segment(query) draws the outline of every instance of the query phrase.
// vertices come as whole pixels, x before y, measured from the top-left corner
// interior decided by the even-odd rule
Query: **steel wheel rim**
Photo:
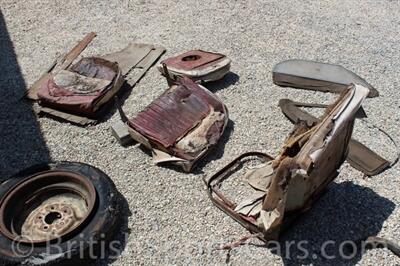
[[[65,238],[75,234],[87,223],[95,208],[97,197],[96,191],[92,183],[83,176],[74,172],[54,170],[52,171],[40,172],[15,185],[12,189],[7,192],[0,203],[0,231],[11,240],[30,244],[34,243],[39,244]]]

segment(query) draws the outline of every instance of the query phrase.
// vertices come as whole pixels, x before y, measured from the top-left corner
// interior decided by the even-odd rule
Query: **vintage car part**
[[[351,139],[349,143],[349,149],[347,157],[347,160],[351,166],[369,176],[377,175],[390,167],[391,163],[377,154],[361,143],[354,139]],[[292,101],[288,99],[281,99],[279,102],[279,106],[286,117],[294,124],[300,121],[305,121],[309,127],[316,124],[321,120],[299,108],[302,107],[311,107],[326,108],[326,105],[315,104],[301,103]]]
[[[0,265],[73,265],[73,262],[80,264],[80,259],[85,259],[89,252],[96,255],[97,247],[92,243],[101,239],[107,241],[113,234],[120,217],[118,204],[120,195],[109,177],[97,168],[83,163],[65,162],[57,162],[33,166],[18,173],[0,185]],[[53,250],[52,245],[56,245]]]
[[[98,116],[98,112],[103,105],[107,103],[118,91],[122,87],[123,80],[121,71],[117,64],[98,57],[88,57],[80,60],[75,64],[66,70],[61,70],[53,75],[47,82],[43,83],[37,94],[41,106],[69,113],[85,116],[90,118],[94,118]]]
[[[289,226],[290,222],[298,215],[310,208],[327,186],[338,174],[338,169],[344,161],[347,155],[348,145],[352,133],[355,116],[362,102],[369,93],[369,89],[359,85],[353,85],[344,92],[334,105],[329,107],[325,116],[319,123],[311,127],[303,122],[297,123],[293,131],[286,140],[279,156],[274,159],[268,155],[260,153],[251,153],[243,154],[214,175],[207,181],[208,193],[214,204],[264,241],[273,240],[279,238],[280,232]],[[221,192],[224,181],[242,166],[244,160],[251,156],[262,157],[264,163],[260,166],[247,172],[245,177],[252,193],[238,204],[234,202]]]
[[[38,80],[33,83],[26,93],[26,97],[32,100],[38,100],[37,91],[42,87],[43,83],[45,83],[51,78],[51,74],[57,72],[61,70],[66,70],[91,42],[96,36],[95,32],[91,32],[84,37],[80,42],[67,53],[63,57],[57,58],[41,76]]]
[[[36,100],[40,100],[41,107],[36,111],[46,114],[77,124],[84,125],[95,123],[102,117],[108,109],[107,107],[112,103],[111,99],[121,90],[124,80],[129,87],[133,87],[166,50],[160,46],[137,43],[132,43],[120,51],[102,56],[84,58],[74,65],[71,66],[75,60],[93,39],[96,34],[90,33],[62,58],[56,60],[44,74],[31,86],[26,95],[28,99]]]
[[[177,78],[177,80],[172,86],[132,119],[125,119],[124,113],[122,116],[127,123],[129,132],[132,138],[152,151],[155,164],[169,162],[180,166],[187,172],[191,171],[195,163],[209,152],[217,143],[224,131],[228,121],[228,110],[218,97],[202,86],[196,83],[187,77]]]
[[[339,93],[346,89],[351,84],[359,84],[369,89],[370,91],[368,97],[376,97],[379,95],[378,91],[363,79],[349,70],[339,65],[329,64],[305,60],[294,59],[290,60],[284,61],[276,65],[273,70],[273,82],[277,85],[281,86],[328,92]]]
[[[135,86],[140,80],[147,72],[158,60],[166,50],[164,47],[158,45],[138,43],[131,43],[121,50],[113,53],[102,56],[102,58],[112,62],[117,62],[122,71],[122,73],[127,84],[131,87]]]
[[[168,74],[170,79],[176,80],[177,77],[185,76],[195,81],[204,82],[214,81],[221,79],[229,72],[231,60],[222,54],[203,51],[201,50],[191,50],[180,55],[163,60],[157,67],[161,73],[165,76]],[[167,73],[165,70],[164,65],[167,67]]]

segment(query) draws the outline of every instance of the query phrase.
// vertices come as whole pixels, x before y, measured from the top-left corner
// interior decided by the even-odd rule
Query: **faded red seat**
[[[49,80],[42,85],[38,92],[38,96],[40,105],[67,112],[84,115],[90,117],[96,116],[97,111],[115,95],[122,85],[123,79],[118,64],[99,58],[92,57],[88,58],[83,58],[67,70],[62,70],[53,75]]]
[[[190,171],[194,163],[207,152],[210,148],[216,144],[223,132],[228,120],[228,113],[224,104],[212,93],[202,86],[195,83],[189,78],[183,77],[178,80],[176,84],[171,87],[135,117],[128,121],[130,132],[134,139],[151,149],[155,155],[155,163],[170,161],[182,166],[186,171]]]

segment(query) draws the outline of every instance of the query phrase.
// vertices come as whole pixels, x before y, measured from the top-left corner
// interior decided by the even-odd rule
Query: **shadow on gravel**
[[[197,164],[194,169],[194,174],[200,174],[204,173],[202,170],[207,164],[211,162],[219,159],[223,157],[225,146],[229,140],[234,130],[235,122],[229,119],[224,132],[214,149],[202,159]],[[225,89],[232,85],[236,84],[239,80],[239,76],[234,72],[230,72],[225,75],[223,79],[207,83],[204,86],[212,92],[214,93],[220,90]],[[229,112],[229,106],[228,109]]]
[[[339,184],[333,183],[327,192],[310,211],[303,215],[283,236],[280,241],[280,245],[281,249],[279,251],[271,249],[272,252],[281,256],[284,265],[355,265],[361,258],[364,250],[361,241],[370,236],[376,236],[380,231],[384,222],[388,218],[395,208],[395,204],[391,201],[378,195],[372,190],[368,188],[356,185],[351,182],[344,182]]]
[[[1,130],[0,147],[0,182],[12,174],[17,172],[22,169],[33,164],[49,161],[49,152],[44,141],[31,104],[21,99],[26,90],[26,85],[22,76],[16,57],[13,44],[9,35],[2,11],[0,10],[0,92],[1,96],[0,113],[0,126]]]
[[[235,73],[234,72],[230,72],[226,74],[222,80],[219,80],[207,83],[204,86],[214,93],[220,90],[225,89],[232,85],[236,84],[239,80],[239,76]]]
[[[0,183],[8,177],[24,168],[38,163],[50,161],[49,151],[43,138],[36,116],[33,111],[32,105],[29,101],[22,99],[26,91],[26,85],[20,70],[14,49],[13,43],[8,32],[6,22],[0,9],[0,92],[2,97],[0,101],[0,128],[1,132],[0,145]],[[112,249],[108,250],[104,259],[97,261],[96,265],[107,265],[115,261],[125,248],[127,244],[127,240],[129,235],[128,218],[131,214],[127,201],[121,194],[120,196],[121,220],[116,229],[116,233],[110,243],[113,243]]]
[[[133,215],[131,211],[130,211],[128,202],[122,194],[119,194],[120,202],[119,206],[121,211],[120,215],[121,215],[119,224],[116,225],[116,232],[112,238],[104,248],[104,251],[100,250],[100,255],[101,257],[97,260],[92,262],[91,266],[106,266],[111,264],[119,258],[126,247],[128,243],[128,238],[131,232],[128,226],[128,218]]]
[[[225,146],[229,140],[234,130],[235,123],[231,120],[229,119],[224,132],[214,149],[210,151],[210,153],[205,156],[205,157],[201,159],[195,167],[193,173],[196,174],[202,174],[204,173],[202,169],[209,163],[213,161],[217,160],[223,157]]]

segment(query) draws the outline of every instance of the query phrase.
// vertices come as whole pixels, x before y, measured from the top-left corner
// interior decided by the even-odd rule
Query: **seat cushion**
[[[128,125],[144,137],[149,140],[152,146],[158,149],[178,157],[188,159],[192,159],[209,146],[215,144],[220,137],[227,120],[227,113],[226,108],[220,100],[213,94],[203,87],[184,77],[180,79],[176,86],[174,85],[154,101],[135,117],[128,122]]]
[[[206,82],[218,80],[220,79],[229,72],[231,60],[222,54],[203,51],[201,50],[192,50],[177,56],[163,60],[158,66],[159,71],[165,75],[167,75],[174,80],[178,77],[186,76],[195,81]],[[165,73],[164,65],[169,72]]]
[[[93,58],[83,58],[69,69],[59,71],[40,88],[38,92],[38,96],[41,105],[68,112],[87,115],[89,116],[94,115],[101,105],[106,102],[102,99],[107,96],[110,98],[110,94],[115,93],[118,88],[117,79],[120,71],[117,64],[100,58]]]

